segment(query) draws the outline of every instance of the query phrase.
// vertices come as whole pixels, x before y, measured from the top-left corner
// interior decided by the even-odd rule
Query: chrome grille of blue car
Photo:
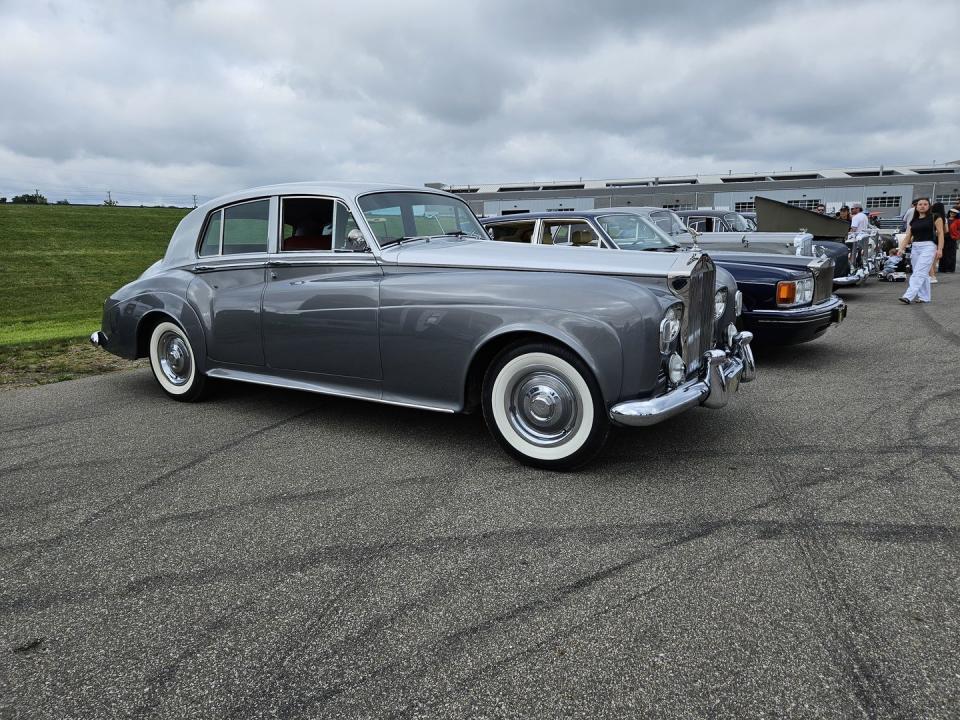
[[[704,354],[712,348],[714,321],[715,281],[716,270],[709,259],[705,262],[699,261],[690,278],[687,310],[688,314],[686,342],[686,361],[690,372],[700,367]]]
[[[827,300],[832,296],[832,291],[834,272],[834,265],[830,263],[822,266],[818,271],[814,271],[815,279],[813,299],[813,304],[817,304]]]

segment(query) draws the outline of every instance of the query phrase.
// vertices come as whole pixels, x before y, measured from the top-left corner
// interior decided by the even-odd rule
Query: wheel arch
[[[168,321],[172,322],[181,328],[189,339],[193,347],[194,361],[199,372],[206,372],[206,348],[204,332],[199,317],[191,305],[184,300],[171,295],[166,301],[162,307],[149,310],[142,315],[137,323],[135,338],[135,357],[139,359],[149,355],[149,342],[152,332],[161,322]]]
[[[471,357],[465,374],[463,390],[463,407],[465,412],[471,412],[480,407],[483,379],[487,369],[493,361],[504,349],[521,342],[545,342],[559,345],[578,356],[589,368],[608,401],[612,395],[608,392],[611,384],[615,384],[618,391],[620,385],[619,364],[604,363],[607,367],[602,370],[598,363],[598,359],[576,338],[550,328],[536,327],[505,327],[483,339],[477,346]],[[611,383],[611,371],[616,374],[615,381]]]

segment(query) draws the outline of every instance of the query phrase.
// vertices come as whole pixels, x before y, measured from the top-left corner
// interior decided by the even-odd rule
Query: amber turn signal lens
[[[777,303],[781,305],[787,305],[795,303],[797,286],[795,281],[782,281],[777,283]]]

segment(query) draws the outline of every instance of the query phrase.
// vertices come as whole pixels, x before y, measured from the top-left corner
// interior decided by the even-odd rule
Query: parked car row
[[[235,380],[451,413],[479,410],[502,449],[527,465],[560,470],[578,467],[599,453],[612,426],[647,427],[695,407],[722,408],[756,373],[750,325],[763,329],[763,309],[829,308],[830,324],[841,321],[846,307],[830,295],[832,264],[826,259],[774,257],[766,270],[722,256],[718,261],[693,242],[682,246],[640,213],[587,214],[581,218],[529,218],[494,240],[461,198],[438,190],[383,185],[298,183],[257,188],[217,198],[193,210],[177,226],[163,258],[105,300],[101,329],[90,335],[93,344],[127,359],[146,357],[160,389],[176,401],[199,401],[214,380]]]
[[[821,336],[831,327],[842,322],[846,315],[846,304],[832,292],[834,281],[834,260],[825,256],[796,254],[792,240],[788,247],[779,239],[764,239],[759,242],[744,243],[739,240],[690,232],[675,212],[668,209],[631,206],[581,212],[560,211],[509,215],[481,220],[493,240],[508,243],[536,244],[561,249],[623,250],[667,253],[705,249],[717,266],[730,273],[735,280],[742,304],[741,327],[755,333],[757,341],[784,344],[807,342]]]

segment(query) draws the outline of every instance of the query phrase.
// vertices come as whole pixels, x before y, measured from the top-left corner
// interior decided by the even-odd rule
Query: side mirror
[[[346,236],[346,241],[347,249],[358,252],[364,252],[369,250],[369,247],[360,230],[356,228],[349,230]]]

